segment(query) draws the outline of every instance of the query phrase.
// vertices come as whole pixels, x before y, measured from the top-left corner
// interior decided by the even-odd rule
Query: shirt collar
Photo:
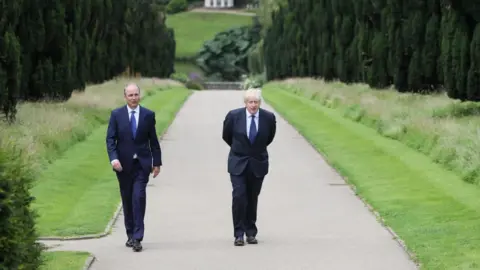
[[[246,108],[246,112],[247,118],[250,118],[252,116],[251,112],[250,114]],[[256,110],[258,111],[254,114],[256,119],[258,119],[259,115],[259,110]]]
[[[132,109],[127,105],[126,104],[128,112],[131,113],[133,111],[135,111],[138,115],[140,105],[139,105],[134,109]]]

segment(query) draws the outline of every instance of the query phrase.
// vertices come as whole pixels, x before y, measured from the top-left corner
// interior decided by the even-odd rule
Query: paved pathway
[[[121,215],[112,235],[101,239],[66,242],[61,243],[57,250],[86,250],[94,253],[97,258],[91,269],[100,270],[146,269],[159,270],[232,270],[239,269],[262,270],[298,269],[347,270],[405,270],[416,269],[400,246],[352,192],[348,186],[340,185],[344,182],[323,160],[298,133],[277,114],[278,127],[277,136],[270,148],[271,173],[266,177],[259,202],[259,245],[233,246],[231,211],[231,187],[226,169],[228,148],[221,139],[222,121],[228,110],[243,105],[241,92],[227,91],[200,91],[194,93],[179,113],[162,143],[164,165],[160,177],[151,180],[147,193],[148,199],[144,251],[136,254],[124,246],[125,238]]]

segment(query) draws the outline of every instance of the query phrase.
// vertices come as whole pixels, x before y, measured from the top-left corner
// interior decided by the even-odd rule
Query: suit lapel
[[[262,109],[259,109],[259,120],[258,125],[257,138],[262,134],[263,134],[264,130],[266,126],[266,121],[265,116]]]
[[[146,112],[143,108],[144,107],[139,106],[139,115],[137,121],[136,137],[135,138],[139,137],[138,136],[145,124]]]
[[[145,112],[141,106],[139,108],[139,116],[137,120],[137,133],[136,131],[137,135],[138,135],[140,131],[144,124],[144,122]]]
[[[247,125],[246,110],[242,110],[242,113],[239,114],[241,119],[239,119],[241,124],[241,128],[243,133],[248,140],[247,127]]]

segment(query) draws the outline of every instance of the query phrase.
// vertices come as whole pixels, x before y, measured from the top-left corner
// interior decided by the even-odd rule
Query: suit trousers
[[[230,175],[233,190],[232,191],[232,212],[234,232],[234,238],[242,237],[246,234],[248,236],[256,236],[258,232],[258,229],[256,225],[257,217],[258,198],[261,190],[264,177],[256,177],[247,166],[246,170],[240,175]]]
[[[141,241],[143,240],[145,227],[144,224],[144,220],[146,208],[146,187],[148,183],[150,173],[143,170],[138,159],[134,159],[134,160],[131,172],[123,172],[117,173],[119,181],[120,192],[122,200],[124,220],[127,237]]]

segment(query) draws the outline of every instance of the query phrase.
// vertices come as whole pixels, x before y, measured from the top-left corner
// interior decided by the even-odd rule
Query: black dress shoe
[[[234,244],[236,246],[242,246],[246,243],[244,243],[244,239],[241,237],[235,239]]]
[[[258,244],[258,242],[256,238],[252,236],[248,236],[247,239],[247,243],[250,244]]]
[[[143,248],[140,241],[138,240],[134,240],[133,243],[133,248],[132,246],[133,251],[138,252],[142,250]]]
[[[125,244],[125,246],[130,248],[133,247],[133,239],[129,238]]]
[[[258,242],[256,238],[254,237],[256,236],[247,236],[247,243],[252,244],[258,244]]]

